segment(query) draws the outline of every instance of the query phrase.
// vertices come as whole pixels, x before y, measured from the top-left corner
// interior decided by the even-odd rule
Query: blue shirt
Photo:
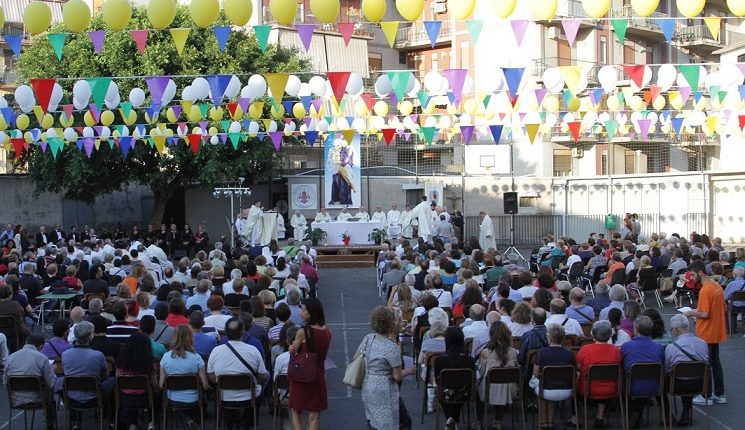
[[[730,300],[734,292],[745,290],[745,279],[741,278],[737,278],[730,282],[726,287],[724,294],[726,300]],[[733,306],[739,308],[745,308],[745,302],[737,301],[738,302],[733,302]]]
[[[171,350],[165,354],[161,360],[160,365],[167,375],[198,374],[199,370],[204,367],[204,362],[200,355],[193,352],[186,352],[186,357],[176,357]],[[169,390],[167,394],[169,400],[186,403],[195,403],[198,399],[198,394],[197,390],[187,390],[175,391]]]
[[[587,305],[591,307],[595,313],[600,313],[602,309],[603,309],[610,305],[611,301],[610,300],[609,295],[605,294],[601,295],[599,294],[591,298],[587,301]]]
[[[203,357],[208,357],[217,344],[216,338],[214,335],[201,333],[195,333],[194,336],[194,346],[198,354]]]
[[[621,347],[621,352],[623,359],[624,370],[628,375],[633,364],[638,363],[659,363],[664,364],[665,360],[665,348],[647,336],[637,335],[631,341],[624,343]],[[648,396],[656,394],[659,384],[659,380],[645,380],[637,379],[633,381],[631,389],[631,394],[635,396]]]
[[[566,310],[566,316],[577,321],[581,324],[592,324],[595,320],[595,313],[593,308],[587,305],[583,305],[578,308],[572,307],[568,307]]]
[[[62,364],[65,376],[94,376],[99,378],[99,383],[108,377],[108,371],[105,357],[102,353],[87,346],[76,346],[65,350],[62,354]],[[68,394],[70,398],[77,401],[84,402],[95,398],[95,393],[83,392],[75,392],[73,391]],[[56,382],[56,390],[62,391],[64,378],[58,378]]]
[[[192,296],[186,300],[186,308],[188,309],[194,305],[200,305],[202,312],[208,312],[207,304],[210,294],[208,293],[200,294],[202,293],[196,293]]]
[[[518,361],[522,366],[524,371],[530,371],[532,368],[532,363],[528,363],[528,354],[531,349],[538,349],[550,346],[547,337],[547,328],[543,325],[536,325],[533,329],[525,333],[521,337],[521,344],[518,356]]]

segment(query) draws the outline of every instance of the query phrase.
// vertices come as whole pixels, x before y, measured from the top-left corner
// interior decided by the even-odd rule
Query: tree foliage
[[[102,55],[96,54],[86,33],[67,34],[63,58],[59,62],[45,35],[35,37],[19,58],[18,69],[25,81],[35,78],[54,78],[62,85],[65,95],[62,103],[72,103],[72,88],[76,80],[92,77],[108,76],[116,78],[123,102],[133,87],[147,88],[142,77],[166,75],[173,76],[179,90],[190,83],[196,75],[221,74],[237,74],[245,84],[248,75],[255,73],[278,72],[297,72],[307,69],[307,63],[298,56],[296,51],[271,45],[263,54],[253,33],[233,29],[224,53],[220,52],[211,29],[192,28],[182,55],[178,55],[168,30],[150,30],[145,55],[140,55],[128,31],[107,32]],[[183,140],[162,155],[140,140],[126,159],[113,143],[102,142],[98,151],[94,151],[90,159],[73,144],[67,144],[55,160],[48,151],[44,153],[34,146],[16,161],[16,169],[26,171],[37,187],[37,191],[63,192],[67,198],[93,203],[97,196],[121,189],[129,183],[144,184],[152,189],[156,198],[153,220],[157,220],[159,210],[177,187],[193,183],[210,186],[242,176],[255,183],[267,178],[276,160],[273,147],[268,141],[260,142],[255,138],[249,138],[247,142],[242,142],[236,152],[231,145],[203,145],[196,156]],[[129,25],[131,29],[149,28],[144,7],[135,8]],[[172,27],[193,27],[187,7],[179,7]],[[90,30],[104,30],[104,25],[100,15],[93,19]],[[76,125],[82,125],[82,112],[75,112]],[[222,13],[216,25],[229,25]],[[140,111],[137,123],[146,123]],[[116,112],[117,123],[122,124],[120,114]],[[65,29],[60,26],[51,30],[61,32]],[[161,121],[166,122],[164,107]]]

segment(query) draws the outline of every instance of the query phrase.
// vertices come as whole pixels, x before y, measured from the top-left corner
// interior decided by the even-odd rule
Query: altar
[[[377,228],[383,228],[379,222],[339,222],[336,221],[328,223],[311,223],[311,229],[319,228],[325,231],[327,235],[325,242],[328,245],[343,245],[342,234],[347,233],[350,237],[350,243],[360,245],[369,245],[374,243],[368,236]]]

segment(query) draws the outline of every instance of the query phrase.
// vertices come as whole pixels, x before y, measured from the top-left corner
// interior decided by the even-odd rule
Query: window
[[[636,167],[637,161],[636,151],[630,150],[626,150],[624,154],[624,162],[625,174],[633,174],[638,172]]]
[[[522,208],[535,208],[537,207],[538,197],[533,196],[530,196],[526,197],[519,197],[519,207]]]
[[[607,175],[609,166],[608,164],[609,160],[608,161],[609,154],[608,150],[604,149],[601,153],[601,163],[600,174],[603,175]]]
[[[402,51],[400,51],[399,54],[399,64],[406,65],[407,63],[407,56],[406,52]]]
[[[374,53],[368,53],[368,58],[369,66],[371,71],[379,71],[383,69],[382,56],[382,54]]]
[[[599,59],[599,63],[602,64],[607,64],[608,57],[607,56],[607,37],[605,36],[601,36],[599,46],[600,46]]]
[[[745,62],[745,54],[742,54],[737,57],[737,59],[738,63]]]
[[[471,61],[470,44],[468,41],[465,41],[460,43],[460,55],[458,56],[459,62],[459,67],[465,69],[470,69],[471,65]]]
[[[553,154],[553,176],[567,176],[571,175],[572,165],[572,151],[568,147],[563,149],[554,149]]]

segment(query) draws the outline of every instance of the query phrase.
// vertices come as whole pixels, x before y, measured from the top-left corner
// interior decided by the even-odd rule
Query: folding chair
[[[443,353],[436,353],[432,352],[426,354],[425,359],[425,367],[424,390],[422,405],[421,420],[421,424],[424,424],[424,417],[426,413],[427,408],[428,394],[428,390],[430,383],[430,375],[434,368],[434,362],[437,357],[443,355]],[[431,388],[435,388],[434,386]]]
[[[664,394],[664,373],[663,364],[651,362],[649,363],[636,363],[632,365],[626,379],[626,385],[625,394],[626,404],[625,413],[626,421],[630,427],[629,416],[629,401],[631,400],[643,398],[647,399],[652,398],[656,398],[660,399],[660,417],[663,424],[663,430],[665,427],[665,410],[662,398]],[[658,380],[658,387],[655,394],[647,396],[636,396],[632,395],[631,388],[636,380]]]
[[[483,423],[485,427],[488,422],[488,411],[490,396],[490,385],[495,384],[517,384],[517,395],[516,399],[520,406],[523,430],[526,430],[526,419],[522,388],[522,373],[520,367],[504,368],[492,367],[485,377]],[[515,414],[511,413],[512,423],[513,430],[515,426]],[[512,404],[513,412],[516,404],[513,400]]]
[[[589,366],[585,379],[585,392],[583,393],[584,419],[584,428],[588,429],[587,405],[589,400],[608,400],[614,398],[618,400],[620,410],[619,415],[621,418],[621,429],[625,428],[625,419],[623,404],[621,396],[623,381],[623,373],[620,364],[597,364]],[[590,395],[590,386],[593,381],[616,381],[617,387],[616,391],[611,397],[594,397]]]
[[[645,269],[641,272],[640,281],[637,287],[630,287],[631,291],[636,291],[640,298],[642,307],[646,309],[646,298],[645,293],[652,291],[654,292],[658,307],[662,309],[663,305],[657,283],[657,278],[656,271],[652,268],[648,269]]]
[[[475,384],[474,373],[472,369],[467,368],[463,369],[443,369],[437,377],[438,383],[436,389],[436,403],[435,407],[436,421],[435,429],[440,430],[440,407],[442,403],[454,405],[466,405],[467,423],[466,428],[471,428],[471,405],[474,400]],[[451,392],[460,391],[467,394],[463,399],[454,401],[445,399],[444,394],[446,389]]]
[[[257,428],[257,414],[255,390],[255,380],[251,374],[237,374],[235,375],[222,375],[218,377],[217,382],[215,400],[216,409],[215,426],[216,430],[220,430],[220,418],[225,410],[243,411],[247,409],[252,409],[253,415],[253,428]],[[223,399],[222,390],[234,390],[247,391],[251,393],[251,399],[246,402],[241,402],[241,406],[231,405],[227,405],[223,403]]]
[[[610,286],[612,286],[618,284],[626,286],[626,276],[627,278],[625,271],[621,269],[617,269],[619,270],[614,271],[612,276],[611,279]]]
[[[745,308],[735,307],[733,302],[745,302],[745,291],[741,290],[742,291],[735,291],[727,302],[727,314],[729,317],[729,334],[737,333],[737,314],[745,314]]]
[[[576,380],[575,375],[576,371],[574,365],[563,365],[561,366],[546,366],[542,369],[538,400],[544,399],[544,381],[560,382],[564,382],[571,385],[571,395],[570,399],[574,402],[574,412],[575,416],[578,416],[578,408],[576,398]],[[541,406],[538,409],[538,421],[541,422]],[[576,426],[577,430],[579,429],[579,420]]]
[[[100,386],[98,378],[94,376],[65,376],[63,383],[63,396],[65,407],[65,429],[70,422],[70,411],[77,411],[81,412],[85,411],[95,411],[99,418],[99,429],[103,430],[103,403],[100,391]],[[83,404],[69,397],[69,392],[79,392],[90,393],[95,396],[89,403],[94,403],[91,405]]]
[[[114,393],[115,401],[115,412],[114,427],[118,428],[118,421],[120,412],[132,409],[124,407],[123,402],[124,396],[129,396],[122,391],[129,390],[145,391],[145,396],[147,400],[143,409],[150,410],[150,421],[155,424],[156,413],[153,389],[150,377],[144,375],[116,376]],[[131,396],[138,400],[142,400],[143,395]]]
[[[672,413],[675,402],[675,396],[692,396],[701,395],[705,397],[707,401],[705,408],[707,420],[707,429],[711,430],[711,424],[708,403],[708,396],[707,392],[709,380],[709,372],[707,363],[699,361],[693,361],[689,362],[679,362],[673,365],[672,371],[670,375],[670,381],[669,392],[671,404],[669,408],[668,422],[672,424]],[[698,385],[700,382],[700,390]]]
[[[417,342],[421,345],[421,343],[425,334],[429,329],[431,325],[427,325],[423,326],[420,326],[415,334],[416,338],[412,339],[412,359],[414,363],[418,363],[419,350],[416,346]],[[419,388],[419,372],[416,372],[415,377],[417,384],[417,388]]]
[[[47,417],[47,401],[46,390],[42,378],[37,376],[10,376],[7,381],[8,413],[8,430],[12,430],[12,421],[13,410],[22,410],[24,415],[24,429],[28,427],[27,418],[27,412],[32,410],[31,428],[34,427],[35,414],[37,410],[42,410],[44,414],[44,419],[45,427],[49,427],[47,422],[51,419],[56,424],[56,416],[52,417]],[[36,394],[40,400],[35,402],[20,404],[15,404],[14,397],[14,393]]]
[[[12,315],[2,315],[0,318],[0,333],[5,334],[8,348],[8,353],[11,354],[21,348],[23,341],[21,338],[19,327],[19,323],[16,322],[16,318]]]
[[[193,374],[187,375],[172,375],[166,376],[165,382],[163,387],[162,406],[162,411],[163,415],[162,420],[162,430],[167,429],[167,411],[180,410],[184,411],[193,410],[195,407],[199,409],[200,417],[200,427],[204,429],[204,415],[202,389],[198,375]],[[168,400],[168,391],[184,391],[187,390],[197,390],[197,402],[182,405],[174,405]]]
[[[273,429],[277,429],[277,416],[279,415],[280,422],[279,423],[281,429],[283,424],[282,409],[287,408],[282,406],[282,398],[280,398],[280,390],[289,391],[289,381],[286,374],[281,374],[276,376],[273,387],[273,408],[274,416]]]

